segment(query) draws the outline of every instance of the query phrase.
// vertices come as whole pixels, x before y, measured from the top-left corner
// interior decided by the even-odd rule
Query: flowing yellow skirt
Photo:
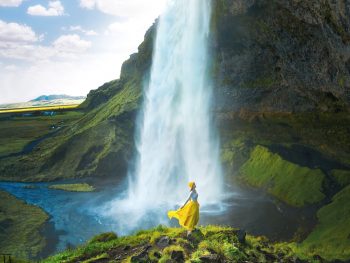
[[[179,220],[179,224],[183,227],[189,231],[192,231],[197,224],[199,220],[199,203],[196,201],[192,201],[191,199],[184,207],[179,209],[175,211],[170,211],[168,212],[168,216],[170,219],[175,218]]]

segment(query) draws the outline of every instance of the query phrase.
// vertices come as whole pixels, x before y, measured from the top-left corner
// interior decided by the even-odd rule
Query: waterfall
[[[212,127],[210,104],[211,100],[211,84],[208,71],[208,40],[210,27],[211,7],[211,0],[171,0],[164,12],[160,17],[158,26],[151,71],[150,80],[144,88],[145,95],[138,133],[137,148],[138,152],[136,166],[131,173],[127,196],[115,206],[118,210],[127,213],[135,212],[130,220],[136,220],[134,216],[143,217],[149,211],[158,211],[162,217],[166,217],[166,211],[185,201],[189,193],[187,182],[196,181],[199,197],[199,202],[202,208],[212,204],[218,204],[222,196],[223,183],[219,157],[219,145]]]

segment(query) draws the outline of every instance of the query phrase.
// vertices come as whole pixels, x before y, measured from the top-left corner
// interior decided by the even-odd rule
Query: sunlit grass
[[[311,169],[306,167],[302,167],[298,165],[287,161],[283,159],[278,155],[271,152],[265,147],[257,145],[251,153],[250,158],[240,169],[241,179],[253,186],[267,189],[267,191],[288,204],[299,207],[309,204],[316,203],[322,200],[325,196],[322,192],[322,183],[325,177],[322,171],[318,169]]]
[[[24,113],[28,112],[45,111],[55,111],[62,110],[73,109],[77,108],[80,104],[74,104],[70,105],[62,105],[48,106],[34,107],[36,106],[23,108],[5,109],[0,109],[0,114],[7,113]]]
[[[134,235],[122,237],[118,237],[112,233],[108,233],[100,235],[92,239],[84,245],[72,250],[67,250],[49,258],[43,261],[48,263],[63,262],[95,262],[101,259],[114,263],[115,254],[122,257],[115,262],[131,262],[132,257],[139,254],[146,247],[150,247],[146,255],[155,262],[167,262],[171,259],[173,251],[182,251],[186,263],[204,262],[200,258],[210,255],[216,255],[224,262],[278,262],[267,258],[273,256],[280,257],[280,262],[292,262],[291,260],[298,257],[290,243],[273,243],[264,237],[254,237],[247,234],[246,243],[239,243],[235,229],[229,227],[213,226],[199,227],[198,236],[194,236],[189,239],[186,236],[186,230],[179,228],[171,228],[160,226],[152,229],[140,231]],[[158,246],[156,242],[151,242],[151,240],[157,241],[160,236],[168,236],[172,242],[164,248]],[[125,249],[126,245],[130,248]],[[157,252],[158,257],[154,256]]]
[[[296,246],[298,252],[308,256],[314,254],[319,255],[328,260],[338,259],[343,261],[350,259],[350,208],[349,204],[350,196],[350,186],[348,186],[334,196],[331,203],[323,207],[316,213],[319,221],[318,224],[313,231],[302,244]]]
[[[16,117],[9,119],[0,121],[0,156],[18,152],[22,150],[24,146],[32,141],[41,137],[53,131],[52,126],[55,125],[56,127],[61,126],[67,125],[80,118],[84,113],[76,111],[67,111],[51,116],[40,116],[20,117]]]
[[[91,192],[95,190],[96,189],[92,186],[86,183],[82,183],[78,184],[62,184],[50,185],[49,188],[51,189],[68,191],[75,192]]]

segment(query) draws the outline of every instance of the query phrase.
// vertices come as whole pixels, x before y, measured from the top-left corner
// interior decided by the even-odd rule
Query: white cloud
[[[166,0],[147,0],[149,1],[141,0],[84,0],[80,0],[80,6],[84,8],[91,9],[95,8],[107,14],[113,15],[126,18],[135,17],[133,18],[140,17],[149,17],[155,19],[161,12],[165,5]]]
[[[0,42],[0,57],[11,59],[14,59],[27,61],[31,61],[33,62],[41,60],[47,60],[57,54],[57,51],[51,47],[42,46],[40,45],[36,45],[29,43],[24,43],[20,45],[18,43],[10,42]]]
[[[20,6],[23,0],[0,0],[0,6],[7,7],[16,7]]]
[[[4,21],[0,20],[0,43],[3,42],[34,42],[39,41],[41,37],[36,35],[36,34],[32,29],[32,28],[28,26],[23,24],[23,25],[16,23],[8,23]]]
[[[63,35],[53,42],[53,46],[56,50],[60,52],[73,53],[81,53],[85,51],[89,48],[91,47],[91,42],[81,39],[79,35],[75,34],[71,34],[73,35]]]
[[[88,36],[94,36],[98,35],[97,32],[96,32],[93,30],[88,30],[84,29],[80,26],[79,25],[77,26],[70,26],[69,29],[71,31],[76,31],[81,32]]]
[[[84,8],[91,9],[93,9],[95,6],[95,0],[80,0],[80,6]]]
[[[107,81],[118,78],[119,72],[119,66],[123,62],[124,58],[117,54],[113,53],[103,53],[96,55],[84,55],[79,60],[69,61],[44,61],[36,63],[29,67],[21,67],[11,70],[4,70],[5,65],[0,66],[0,82],[1,92],[0,103],[21,102],[29,100],[44,94],[59,94],[82,95],[86,95],[90,90],[95,89]],[[16,87],[15,91],[12,87]],[[18,77],[19,73],[21,77]]]
[[[6,70],[11,71],[17,70],[19,68],[15,65],[11,64],[12,65],[7,65],[3,68]]]
[[[39,4],[39,5],[30,6],[27,10],[27,12],[29,15],[38,16],[60,16],[64,15],[64,8],[60,1],[50,1],[47,8]]]
[[[7,23],[0,20],[0,58],[14,59],[19,60],[35,62],[40,61],[45,61],[56,58],[77,58],[77,55],[84,53],[87,49],[91,47],[92,43],[88,41],[81,39],[81,37],[75,34],[63,35],[57,38],[51,45],[46,46],[39,44],[42,37],[37,35],[31,28],[25,25],[21,25],[16,23]]]
[[[14,41],[8,41],[9,35],[5,33],[6,41],[0,41],[0,81],[1,93],[0,102],[23,101],[31,99],[43,94],[50,94],[65,93],[75,95],[85,95],[92,89],[96,88],[105,82],[119,77],[121,65],[137,48],[142,41],[145,33],[160,13],[161,2],[165,0],[79,0],[82,8],[93,9],[116,16],[114,23],[106,24],[97,23],[95,28],[100,32],[99,37],[88,38],[92,41],[88,41],[82,36],[93,35],[97,32],[78,25],[69,26],[61,29],[66,33],[45,46],[40,38],[31,28],[32,33],[19,34],[13,39],[23,38],[22,42]],[[5,69],[6,65],[17,65],[13,70]],[[85,12],[91,15],[90,19],[94,19],[94,12]],[[110,17],[103,21],[111,21]],[[1,64],[1,60],[6,63]]]

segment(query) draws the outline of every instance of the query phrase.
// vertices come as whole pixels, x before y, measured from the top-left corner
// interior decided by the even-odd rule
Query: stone
[[[245,244],[246,242],[246,232],[243,230],[238,230],[236,234],[239,242],[242,244]]]
[[[210,255],[205,255],[200,257],[199,260],[200,258],[201,262],[213,262],[213,263],[217,262],[221,262],[221,260],[219,256],[220,255],[214,254],[208,254]]]
[[[126,245],[123,249],[125,251],[129,250],[131,247],[130,245]]]
[[[145,263],[149,262],[150,259],[149,258],[147,251],[143,251],[137,255],[131,257],[130,262],[133,263]]]
[[[175,260],[177,262],[184,262],[184,258],[185,259],[183,251],[179,251],[175,250],[171,252],[171,259]]]
[[[164,248],[170,245],[171,243],[171,239],[167,236],[161,236],[156,243],[158,247],[163,248]]]
[[[156,251],[153,253],[154,257],[155,257],[159,259],[162,257],[161,253],[157,251]]]

